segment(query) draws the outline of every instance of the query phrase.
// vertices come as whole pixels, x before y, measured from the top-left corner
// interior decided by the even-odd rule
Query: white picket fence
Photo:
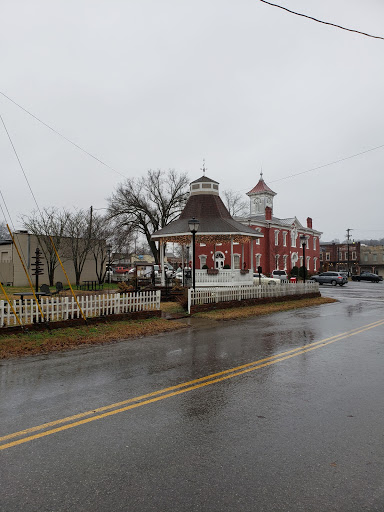
[[[91,296],[79,296],[78,301],[83,312],[87,318],[114,314],[156,310],[160,310],[160,291],[145,291],[147,292],[129,293],[121,293]],[[77,318],[81,318],[82,316],[74,297],[40,297],[40,306],[47,321],[57,321]],[[43,321],[36,302],[32,299],[24,300],[18,299],[11,302],[22,324],[26,325]],[[7,301],[1,299],[0,304],[0,326],[3,327],[18,325],[17,319]]]
[[[314,282],[308,282],[304,283],[286,283],[274,286],[268,285],[238,286],[207,288],[196,288],[194,291],[192,288],[188,290],[188,311],[190,314],[191,306],[230,301],[250,299],[255,299],[271,297],[279,297],[315,293],[319,291],[319,284]]]

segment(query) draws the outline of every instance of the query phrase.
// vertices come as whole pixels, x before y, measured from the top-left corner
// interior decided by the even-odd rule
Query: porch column
[[[159,247],[160,249],[160,259],[161,277],[161,285],[164,286],[165,286],[165,277],[164,258],[164,254],[165,244],[164,244],[162,239],[161,238]]]
[[[244,266],[244,243],[242,243],[242,247],[241,260],[241,269],[242,269],[246,268]]]
[[[254,242],[253,238],[250,239],[251,251],[251,263],[250,268],[253,275],[254,272]]]
[[[231,237],[231,270],[234,270],[234,263],[233,246],[233,237]]]
[[[184,254],[185,246],[183,245],[181,245],[182,263],[181,261],[182,275],[182,285],[184,288],[185,284],[185,271],[184,266],[185,268],[184,258]]]

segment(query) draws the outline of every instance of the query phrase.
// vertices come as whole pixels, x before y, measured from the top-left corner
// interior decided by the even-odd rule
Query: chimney
[[[307,220],[307,226],[308,228],[312,228],[312,218],[308,217]]]
[[[268,206],[266,206],[265,211],[265,220],[271,221],[272,219],[272,208]]]

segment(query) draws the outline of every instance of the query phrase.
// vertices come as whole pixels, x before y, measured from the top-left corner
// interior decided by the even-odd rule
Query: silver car
[[[344,273],[339,272],[327,271],[329,272],[324,272],[317,275],[312,276],[310,280],[318,282],[321,285],[326,284],[330,284],[334,286],[338,285],[342,286],[348,282],[348,280]]]

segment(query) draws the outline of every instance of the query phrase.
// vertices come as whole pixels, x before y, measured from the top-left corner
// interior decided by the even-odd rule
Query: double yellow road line
[[[377,327],[384,325],[384,320],[380,320],[331,337],[252,362],[203,377],[119,402],[46,423],[0,437],[0,450],[2,450],[73,428],[123,412],[166,399],[248,373],[329,345],[336,342],[356,335]]]

